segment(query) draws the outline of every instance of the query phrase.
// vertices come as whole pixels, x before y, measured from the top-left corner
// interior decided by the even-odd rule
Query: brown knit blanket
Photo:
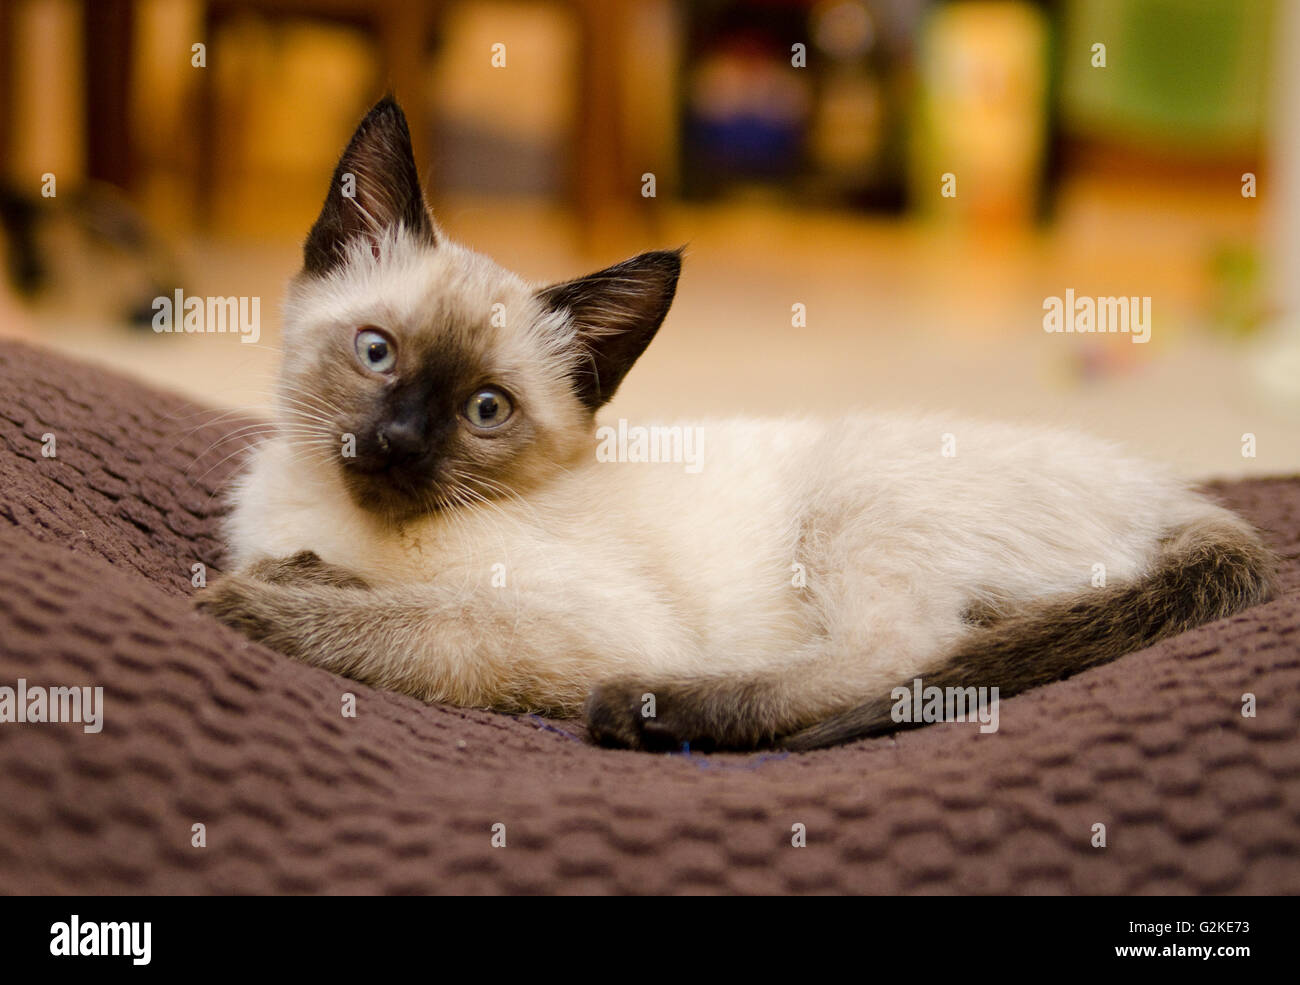
[[[1213,491],[1262,527],[1285,560],[1282,598],[1073,678],[1002,702],[999,732],[983,736],[974,725],[946,724],[803,755],[647,755],[586,745],[580,724],[422,704],[313,669],[247,641],[190,606],[194,564],[211,578],[220,566],[221,491],[240,461],[234,422],[117,376],[30,347],[0,344],[0,686],[103,686],[103,731],[52,723],[0,723],[0,891],[12,893],[842,893],[1300,893],[1300,478],[1218,484]],[[344,693],[356,694],[356,718],[340,713]],[[1256,698],[1257,716],[1241,715],[1246,692]],[[1096,824],[1105,824],[1106,847],[1093,847]],[[795,824],[806,830],[806,848],[792,845]],[[504,825],[504,847],[493,846],[494,825]]]

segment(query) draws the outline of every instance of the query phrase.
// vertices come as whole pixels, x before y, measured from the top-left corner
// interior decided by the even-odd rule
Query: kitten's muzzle
[[[409,464],[424,456],[428,449],[424,428],[412,422],[397,421],[386,423],[375,430],[375,442],[378,452],[387,459],[389,466]]]
[[[427,512],[436,498],[439,479],[438,457],[428,441],[413,429],[386,426],[373,432],[358,444],[358,455],[341,459],[343,479],[354,501],[364,509],[391,518],[404,518]]]
[[[341,459],[345,471],[373,476],[384,476],[400,485],[419,485],[430,478],[436,463],[431,443],[424,427],[415,422],[387,421],[360,438],[355,456]]]

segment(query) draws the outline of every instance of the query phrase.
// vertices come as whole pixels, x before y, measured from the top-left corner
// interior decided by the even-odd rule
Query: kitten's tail
[[[1167,540],[1152,570],[1141,580],[1062,599],[1046,600],[980,630],[928,674],[920,675],[924,687],[998,687],[1000,698],[1089,669],[1206,622],[1222,618],[1269,599],[1274,591],[1275,558],[1248,524],[1226,511],[1216,511],[1212,518],[1183,527]],[[919,724],[895,721],[890,715],[896,701],[886,694],[779,740],[781,748],[804,751]]]

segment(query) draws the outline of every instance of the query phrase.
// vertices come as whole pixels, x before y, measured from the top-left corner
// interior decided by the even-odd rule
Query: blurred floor
[[[785,212],[765,206],[667,209],[659,242],[627,242],[624,253],[689,241],[684,278],[666,325],[606,414],[643,419],[726,414],[837,413],[853,407],[920,408],[971,415],[1065,423],[1119,440],[1194,477],[1300,472],[1300,410],[1261,393],[1241,348],[1202,330],[1205,229],[1226,230],[1203,211],[1149,221],[1159,203],[1116,200],[1075,209],[1068,198],[1054,232],[974,242],[895,223]],[[33,335],[46,344],[219,405],[266,408],[277,357],[279,308],[283,285],[299,264],[298,246],[286,238],[269,247],[232,235],[183,247],[190,294],[262,296],[262,344],[241,344],[235,336],[162,335],[106,325],[57,323],[33,317],[0,319],[0,333]],[[580,256],[569,220],[553,208],[516,202],[443,202],[438,218],[451,235],[538,282],[564,279],[622,258]],[[1082,295],[1150,295],[1153,299],[1153,341],[1139,346],[1125,336],[1053,336],[1042,331],[1043,300],[1068,288]],[[791,327],[792,304],[806,304],[807,328]],[[1256,435],[1257,458],[1242,458],[1242,434]],[[1108,367],[1096,379],[1080,376],[1086,366]]]

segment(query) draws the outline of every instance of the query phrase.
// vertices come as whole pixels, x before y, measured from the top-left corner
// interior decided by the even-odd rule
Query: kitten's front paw
[[[708,681],[652,686],[630,679],[599,684],[592,692],[585,705],[585,715],[592,740],[601,745],[652,751],[679,751],[748,750],[773,743],[776,731],[762,720],[762,708],[751,703],[744,687],[729,681]]]
[[[290,584],[296,582],[306,582],[329,585],[333,587],[365,589],[369,587],[366,581],[347,569],[324,562],[314,551],[304,550],[282,558],[268,558],[254,563],[247,568],[247,575],[274,584]]]
[[[265,584],[244,575],[237,574],[222,577],[201,591],[195,598],[195,607],[255,640],[266,641],[274,631],[274,619],[263,603],[263,598],[267,590]]]

